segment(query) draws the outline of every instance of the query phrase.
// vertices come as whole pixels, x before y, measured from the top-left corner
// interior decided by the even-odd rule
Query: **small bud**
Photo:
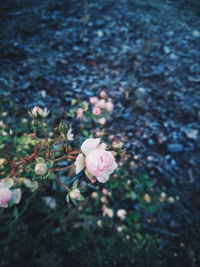
[[[105,99],[109,96],[107,94],[104,90],[100,92],[100,97]]]
[[[123,143],[121,142],[113,141],[112,144],[112,148],[115,149],[121,149],[123,145]]]
[[[59,124],[58,128],[61,134],[65,136],[66,136],[68,131],[69,131],[69,126],[63,121],[62,120]]]
[[[29,115],[33,118],[43,118],[48,116],[50,112],[50,111],[47,110],[47,108],[41,109],[40,107],[36,106],[30,111],[28,111]]]
[[[76,200],[80,200],[82,196],[81,195],[80,190],[76,188],[77,189],[72,190],[69,194],[71,198]]]
[[[106,121],[106,119],[104,118],[102,118],[98,120],[99,124],[104,125],[105,125]]]
[[[46,164],[42,163],[38,163],[37,165],[36,163],[35,169],[35,173],[38,175],[43,175],[47,172],[47,168]]]
[[[117,228],[117,232],[122,232],[124,229],[124,227],[122,226],[118,226]]]
[[[122,220],[124,220],[126,217],[127,213],[125,209],[119,209],[117,212],[117,216]]]
[[[146,193],[144,196],[144,200],[148,203],[151,203],[151,196],[150,195]]]
[[[168,200],[169,203],[173,204],[174,202],[175,201],[173,197],[169,197]]]
[[[82,108],[78,108],[76,113],[78,118],[82,118],[83,116],[84,110]]]
[[[98,197],[98,193],[96,192],[92,192],[91,197],[95,199]]]

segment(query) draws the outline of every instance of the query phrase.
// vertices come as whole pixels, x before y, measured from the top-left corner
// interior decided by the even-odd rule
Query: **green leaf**
[[[78,205],[77,201],[73,199],[71,199],[72,203],[76,206]]]
[[[46,164],[48,169],[52,168],[54,163],[52,162],[54,161],[48,161]]]
[[[37,163],[45,163],[45,160],[41,157],[37,157],[36,160]]]
[[[78,186],[78,180],[77,180],[73,183],[72,190],[77,188]]]
[[[50,172],[48,176],[49,179],[54,180],[55,178],[55,176],[53,172]]]
[[[19,213],[17,207],[15,207],[13,211],[13,215],[15,219],[18,219],[19,215]]]

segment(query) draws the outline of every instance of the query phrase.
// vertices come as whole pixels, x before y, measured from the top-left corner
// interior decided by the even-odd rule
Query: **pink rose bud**
[[[101,125],[105,125],[106,121],[106,119],[104,118],[99,119],[98,121]]]
[[[93,115],[98,116],[101,114],[101,109],[97,107],[94,107],[92,111]]]
[[[112,102],[110,101],[106,103],[106,110],[110,112],[113,110],[113,106],[114,107]]]
[[[104,99],[102,99],[100,100],[96,103],[97,108],[98,107],[104,109],[106,108],[106,101]]]
[[[83,116],[84,110],[82,108],[78,108],[76,113],[78,118],[82,118]]]
[[[89,102],[92,104],[96,104],[98,101],[99,100],[98,97],[93,96],[95,97],[90,97]]]
[[[72,199],[74,199],[79,200],[81,198],[81,194],[79,189],[75,189],[73,190],[69,193],[69,194]]]
[[[104,195],[109,195],[109,193],[108,189],[104,188],[103,187],[102,192]]]
[[[0,207],[7,207],[8,205],[8,203],[11,198],[11,192],[8,188],[4,187],[6,188],[0,188]]]
[[[107,94],[104,90],[100,92],[100,97],[105,99],[109,96]]]

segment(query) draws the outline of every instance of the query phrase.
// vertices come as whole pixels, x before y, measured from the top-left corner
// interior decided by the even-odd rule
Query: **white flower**
[[[41,109],[40,107],[36,106],[32,109],[32,110],[28,112],[30,116],[34,118],[38,118],[42,117],[43,118],[48,116],[50,112],[50,111],[47,110],[47,108]]]
[[[47,171],[47,167],[45,163],[38,163],[37,165],[36,163],[35,169],[35,173],[38,175],[44,175]]]
[[[70,125],[70,128],[67,133],[67,140],[70,141],[74,140],[74,134],[72,133],[72,129]]]
[[[122,232],[124,229],[124,227],[122,226],[118,226],[117,228],[117,232]]]
[[[103,117],[98,120],[98,121],[100,125],[105,125],[106,123],[106,119]]]
[[[116,162],[115,161],[114,157],[110,151],[106,151],[106,144],[102,143],[103,144],[100,144],[100,140],[99,138],[93,139],[95,138],[88,138],[81,146],[81,150],[83,152],[79,154],[77,158],[75,163],[76,169],[76,174],[80,173],[85,167],[85,173],[91,182],[95,182],[97,178],[98,182],[104,183],[108,181],[109,179],[109,175],[113,173],[114,171],[118,166]]]
[[[107,216],[111,218],[115,215],[114,214],[113,210],[109,208],[104,205],[102,206],[103,214],[104,217]]]
[[[122,220],[124,220],[126,218],[127,212],[125,209],[119,209],[117,212],[117,216]]]
[[[96,192],[92,192],[91,197],[95,199],[98,197],[98,193]]]

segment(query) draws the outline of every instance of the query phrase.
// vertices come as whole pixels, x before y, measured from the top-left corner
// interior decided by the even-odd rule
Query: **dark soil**
[[[194,235],[200,235],[199,225],[200,191],[200,155],[199,151],[200,123],[200,54],[199,50],[200,34],[200,5],[198,1],[149,0],[132,0],[52,1],[6,1],[1,4],[1,58],[0,95],[7,97],[22,110],[29,108],[37,104],[51,108],[54,106],[58,111],[68,109],[71,98],[86,99],[90,96],[98,94],[102,89],[106,90],[115,103],[115,109],[112,120],[107,125],[108,131],[123,140],[130,156],[128,161],[141,169],[145,169],[157,180],[158,186],[167,190],[169,194],[180,197],[182,219],[192,226]],[[175,222],[170,230],[183,234]],[[168,221],[172,220],[172,213]]]

